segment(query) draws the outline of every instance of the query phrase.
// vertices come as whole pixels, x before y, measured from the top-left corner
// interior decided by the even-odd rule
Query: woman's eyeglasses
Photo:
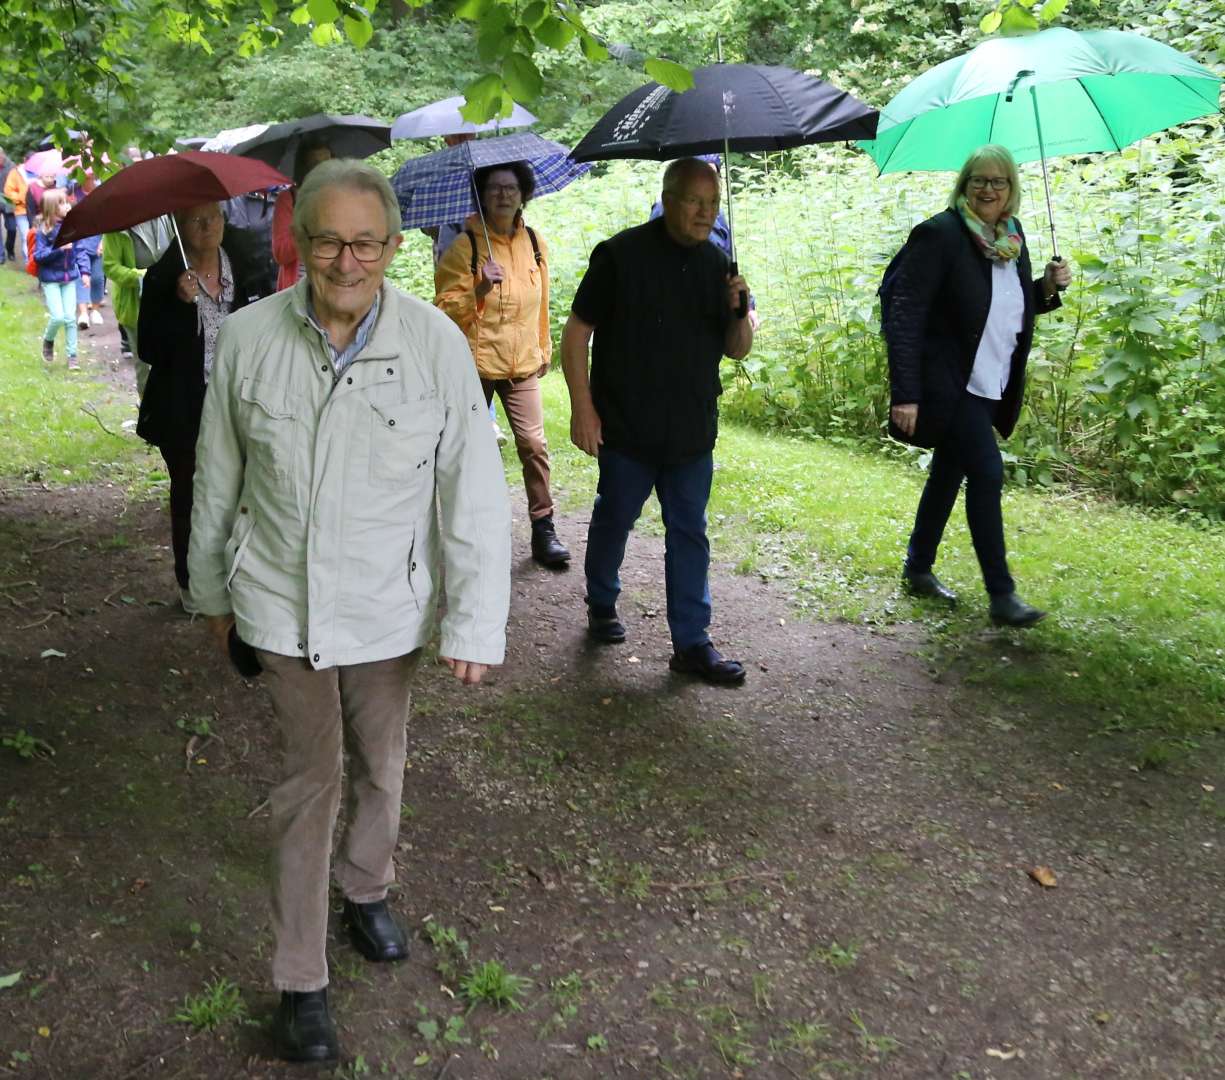
[[[968,187],[978,190],[982,190],[989,186],[992,190],[1001,191],[1008,187],[1010,183],[1007,178],[997,177],[970,176],[968,183]]]

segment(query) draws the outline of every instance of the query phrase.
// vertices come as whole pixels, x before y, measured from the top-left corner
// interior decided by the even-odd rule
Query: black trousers
[[[165,462],[170,483],[170,493],[169,497],[172,547],[176,580],[181,588],[187,589],[189,582],[187,559],[191,528],[195,463],[195,450],[193,445],[185,448],[175,447],[159,447]]]
[[[966,519],[988,594],[1003,595],[1013,592],[1015,587],[1007,566],[1001,507],[1003,464],[992,424],[999,403],[967,393],[962,396],[948,430],[942,441],[934,448],[928,478],[920,500],[908,548],[907,570],[918,573],[931,571],[942,536],[964,478],[966,482]]]

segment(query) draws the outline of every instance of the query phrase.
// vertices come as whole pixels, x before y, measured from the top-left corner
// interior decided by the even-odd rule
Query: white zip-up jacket
[[[253,646],[286,656],[302,656],[316,669],[376,661],[403,655],[425,644],[432,633],[439,591],[439,563],[445,567],[446,612],[442,620],[440,654],[486,665],[503,661],[509,600],[510,515],[504,475],[479,381],[464,336],[442,312],[383,283],[378,317],[366,346],[337,379],[330,350],[306,314],[306,279],[295,286],[232,314],[220,329],[198,440],[189,564],[192,598],[204,615],[234,614],[240,637]]]

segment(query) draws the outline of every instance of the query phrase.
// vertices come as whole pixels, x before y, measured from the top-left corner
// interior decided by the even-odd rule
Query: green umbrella
[[[1137,34],[1113,30],[1077,31],[1053,28],[1021,36],[990,38],[967,53],[932,68],[913,80],[881,110],[877,138],[858,143],[874,159],[881,173],[912,170],[958,170],[973,149],[989,142],[1007,146],[1019,162],[1042,160],[1045,180],[1045,157],[1120,149],[1144,136],[1219,111],[1221,77],[1170,47]]]

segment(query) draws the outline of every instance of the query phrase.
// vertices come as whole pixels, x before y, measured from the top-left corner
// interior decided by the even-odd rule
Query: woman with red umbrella
[[[161,450],[170,480],[170,514],[175,573],[184,611],[195,613],[190,596],[187,560],[193,498],[195,447],[216,338],[222,321],[229,313],[260,297],[250,284],[251,275],[236,253],[219,204],[207,203],[174,213],[182,248],[174,243],[146,275],[141,294],[137,336],[141,357],[151,368],[140,407],[137,434]]]

